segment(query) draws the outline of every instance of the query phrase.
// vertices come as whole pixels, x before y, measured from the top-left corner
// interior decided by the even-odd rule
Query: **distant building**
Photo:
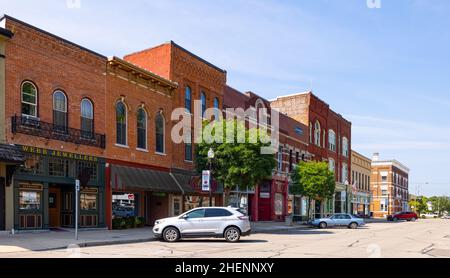
[[[353,214],[357,214],[366,216],[370,216],[370,210],[371,194],[370,187],[371,165],[371,159],[368,158],[352,150],[351,159],[351,184],[352,188],[351,211]]]
[[[372,196],[371,210],[373,213],[374,217],[384,217],[387,215],[407,210],[409,209],[408,200],[409,202],[409,168],[396,160],[380,160],[379,153],[374,153],[372,160],[371,188]]]

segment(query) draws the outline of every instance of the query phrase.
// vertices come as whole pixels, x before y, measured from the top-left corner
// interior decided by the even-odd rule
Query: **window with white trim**
[[[334,130],[330,129],[328,135],[328,142],[329,150],[335,152],[336,152],[336,132],[335,134]]]
[[[37,114],[38,102],[38,92],[37,88],[33,83],[29,81],[26,81],[22,83],[21,88],[21,111],[22,115],[26,116],[37,117],[38,113]]]

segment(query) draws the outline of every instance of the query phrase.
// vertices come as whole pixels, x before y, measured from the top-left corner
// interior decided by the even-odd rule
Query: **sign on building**
[[[206,171],[206,170],[202,172],[202,191],[210,191],[210,178],[211,174],[210,171]]]

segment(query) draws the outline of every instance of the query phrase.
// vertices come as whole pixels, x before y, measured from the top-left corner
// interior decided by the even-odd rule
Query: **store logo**
[[[381,7],[381,0],[367,0],[367,7],[371,9],[380,9]]]

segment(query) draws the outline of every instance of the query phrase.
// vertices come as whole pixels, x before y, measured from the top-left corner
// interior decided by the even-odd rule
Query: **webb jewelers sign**
[[[69,152],[50,150],[36,147],[26,146],[19,146],[22,152],[40,155],[55,157],[71,159],[76,160],[86,161],[93,162],[98,162],[98,158],[92,156],[81,154],[67,153]]]

